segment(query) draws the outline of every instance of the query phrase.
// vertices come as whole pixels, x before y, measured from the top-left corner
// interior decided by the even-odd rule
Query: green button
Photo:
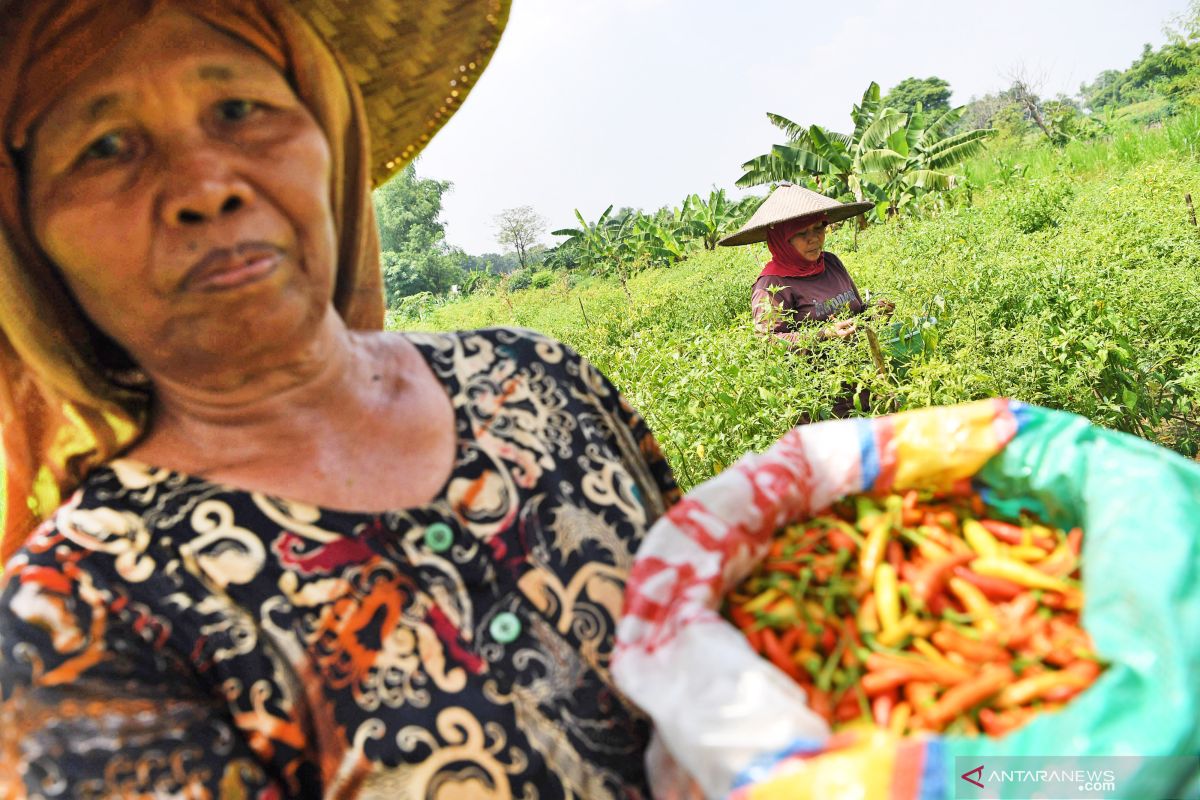
[[[425,545],[434,552],[440,553],[449,549],[453,542],[453,534],[450,527],[446,524],[441,522],[429,525],[426,529],[424,537]]]
[[[519,637],[522,627],[519,618],[511,612],[501,612],[494,617],[489,626],[489,631],[493,639],[502,644],[511,643]]]

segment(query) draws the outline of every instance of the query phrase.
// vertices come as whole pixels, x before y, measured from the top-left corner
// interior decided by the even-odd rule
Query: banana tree
[[[937,113],[930,118],[918,104],[910,116],[907,125],[889,139],[889,149],[904,157],[902,163],[892,160],[890,168],[884,170],[883,191],[885,198],[876,209],[880,217],[898,214],[908,203],[927,193],[948,191],[957,184],[959,177],[946,170],[983,152],[986,139],[995,133],[990,129],[974,129],[949,136],[945,135],[965,113],[967,107],[963,106]]]
[[[852,135],[841,134],[814,124],[806,128],[779,115],[768,114],[768,118],[789,137],[788,143],[775,145],[770,152],[743,164],[744,174],[736,183],[742,187],[786,180],[807,185],[838,200],[875,201],[879,219],[895,212],[914,197],[926,191],[940,191],[953,185],[953,177],[944,170],[979,152],[990,131],[968,131],[943,139],[950,126],[964,113],[962,107],[941,114],[929,124],[921,110],[911,116],[882,105],[879,84],[872,82],[851,112],[854,129]]]
[[[725,235],[736,229],[743,221],[740,203],[730,202],[723,189],[711,191],[707,202],[697,194],[690,195],[684,201],[682,211],[682,226],[688,235],[702,241],[706,250],[714,250],[719,240]]]
[[[615,259],[617,242],[613,238],[613,227],[610,216],[614,206],[610,205],[600,216],[596,223],[588,223],[577,208],[575,214],[579,224],[579,228],[566,228],[552,231],[552,235],[569,237],[559,246],[572,249],[578,253],[581,266],[590,268],[602,262]]]
[[[819,191],[840,199],[852,200],[876,199],[881,192],[873,177],[883,168],[903,159],[887,148],[889,138],[906,124],[906,116],[897,110],[883,107],[879,85],[873,81],[863,95],[860,103],[850,113],[855,126],[852,134],[842,134],[814,124],[806,128],[780,115],[768,113],[768,118],[789,137],[788,143],[775,145],[770,153],[755,158],[743,165],[745,173],[735,184],[745,187],[786,180],[803,184],[814,183]]]

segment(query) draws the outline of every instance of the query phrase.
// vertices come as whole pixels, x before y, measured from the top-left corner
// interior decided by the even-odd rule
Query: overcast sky
[[[1167,40],[1162,27],[1187,7],[1187,0],[1011,0],[1002,3],[973,0],[876,0],[839,4],[789,0],[514,0],[508,29],[489,67],[462,109],[437,136],[418,161],[418,175],[452,181],[443,212],[448,241],[472,254],[499,252],[493,219],[503,209],[529,204],[548,221],[548,230],[575,225],[574,208],[592,221],[610,204],[653,210],[715,187],[733,190],[740,165],[784,138],[764,116],[769,110],[804,124],[816,123],[844,132],[852,128],[848,111],[873,79],[886,91],[906,77],[940,76],[951,84],[953,105],[1004,88],[1017,68],[1041,84],[1041,95],[1072,94],[1106,68],[1127,69],[1147,42],[1157,47]]]

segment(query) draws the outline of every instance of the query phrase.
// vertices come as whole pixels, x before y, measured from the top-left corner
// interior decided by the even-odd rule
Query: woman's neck
[[[127,454],[148,463],[189,472],[201,472],[287,456],[298,448],[327,446],[355,429],[352,421],[377,412],[386,397],[395,398],[404,377],[396,367],[394,352],[383,346],[378,335],[349,332],[338,315],[330,311],[310,338],[288,349],[278,349],[251,364],[225,363],[198,375],[150,375],[155,387],[155,401],[148,433]]]

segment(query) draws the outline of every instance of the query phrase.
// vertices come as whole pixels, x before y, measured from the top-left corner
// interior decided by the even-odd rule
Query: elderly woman
[[[402,167],[457,107],[491,55],[508,12],[501,0],[405,3],[353,0],[0,0],[0,384],[8,491],[0,617],[0,797],[605,797],[645,795],[646,720],[613,689],[607,667],[631,552],[677,491],[651,434],[604,377],[565,345],[523,330],[493,330],[447,335],[383,334],[379,265],[369,188]]]
[[[861,214],[874,206],[869,202],[844,204],[803,187],[783,182],[767,199],[740,231],[720,241],[720,245],[731,246],[766,241],[772,258],[764,267],[752,288],[751,305],[756,330],[794,344],[804,336],[803,327],[825,322],[818,330],[818,337],[824,339],[845,339],[856,332],[855,316],[866,308],[854,282],[838,257],[823,250],[827,225]],[[892,303],[880,300],[879,306],[886,312],[891,312]]]

